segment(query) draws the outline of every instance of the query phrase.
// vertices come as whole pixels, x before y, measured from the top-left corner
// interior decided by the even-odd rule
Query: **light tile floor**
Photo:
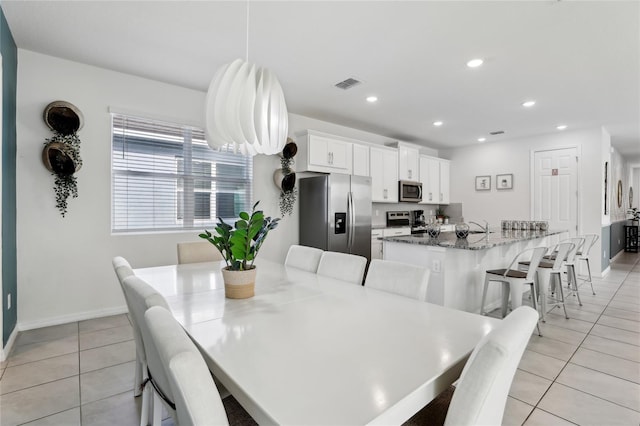
[[[573,297],[567,304],[570,319],[566,320],[559,309],[554,309],[541,329],[544,337],[533,335],[517,371],[510,393],[503,423],[507,425],[639,425],[640,418],[640,255],[625,253],[617,258],[610,273],[603,279],[593,279],[597,295],[592,296],[588,286],[581,287],[582,308]],[[19,425],[41,426],[138,425],[140,398],[134,398],[132,389],[135,349],[130,321],[125,314],[28,331],[20,333],[9,360],[0,364],[0,424],[4,426]],[[172,419],[166,419],[162,425],[172,426]]]

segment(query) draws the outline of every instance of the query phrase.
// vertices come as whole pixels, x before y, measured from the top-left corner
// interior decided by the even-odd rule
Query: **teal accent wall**
[[[626,221],[619,221],[611,224],[610,229],[610,247],[609,259],[611,259],[617,255],[620,251],[624,250],[625,246],[625,225],[630,224]]]
[[[0,207],[2,216],[2,284],[3,348],[17,323],[17,284],[16,235],[16,97],[17,75],[17,48],[1,7],[0,8],[0,49],[2,56],[2,143],[1,151],[2,171],[2,194]],[[10,292],[12,296],[12,304],[11,309],[7,309],[7,296]]]
[[[610,226],[602,227],[601,236],[601,240],[600,238],[601,244],[601,272],[608,268],[610,264],[610,252],[611,254],[610,248],[611,228]]]

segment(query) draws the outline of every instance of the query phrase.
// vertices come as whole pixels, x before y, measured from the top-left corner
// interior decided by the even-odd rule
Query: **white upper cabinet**
[[[353,143],[353,165],[352,174],[359,176],[370,176],[370,167],[369,146]]]
[[[450,180],[449,176],[450,162],[447,160],[425,156],[420,156],[420,179],[423,189],[423,199],[421,204],[449,204],[450,200],[449,191],[449,184]]]
[[[370,172],[372,184],[372,201],[375,202],[398,203],[398,151],[394,149],[373,147],[370,147]]]
[[[418,181],[420,177],[419,170],[419,150],[420,149],[405,145],[398,143],[398,168],[399,180]]]
[[[450,204],[450,160],[439,159],[440,165],[440,199],[439,204]]]
[[[310,130],[299,135],[298,148],[297,167],[299,171],[307,171],[331,173],[338,173],[351,174],[353,167],[353,144],[334,136]]]

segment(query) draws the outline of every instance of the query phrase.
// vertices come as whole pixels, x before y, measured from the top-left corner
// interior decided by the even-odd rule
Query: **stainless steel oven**
[[[418,202],[422,201],[422,183],[413,181],[405,181],[401,180],[403,181],[399,181],[399,202]]]

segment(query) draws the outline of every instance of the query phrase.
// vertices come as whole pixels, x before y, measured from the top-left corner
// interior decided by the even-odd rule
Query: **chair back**
[[[292,267],[306,271],[316,273],[317,271],[320,260],[324,251],[317,248],[299,245],[291,245],[288,251],[285,261],[285,266]]]
[[[597,234],[585,234],[585,235],[580,236],[584,238],[584,243],[580,251],[580,256],[583,257],[588,257],[591,249],[595,244],[598,241],[599,237]]]
[[[576,255],[580,247],[582,247],[585,241],[586,240],[582,237],[575,237],[570,239],[570,241],[574,246],[575,247],[571,248],[567,254],[566,261],[567,264],[573,264],[575,260]]]
[[[121,286],[122,286],[122,281],[129,276],[134,275],[133,271],[128,261],[124,258],[120,256],[117,256],[112,259],[112,264]]]
[[[127,278],[135,275],[128,261],[122,257],[118,256],[112,259],[113,267],[117,276],[125,299],[132,323],[132,327],[136,346],[136,352],[138,357],[141,362],[146,362],[146,355],[140,330],[136,320],[133,315],[130,301],[125,291],[123,281]]]
[[[450,404],[445,421],[445,426],[458,425],[501,425],[509,390],[518,365],[538,319],[537,311],[527,306],[521,306],[508,315],[498,326],[483,338],[473,351],[464,368]]]
[[[575,251],[576,245],[570,242],[560,242],[556,247],[556,257],[554,261],[552,270],[555,272],[561,271],[562,266],[567,258],[570,251]]]
[[[516,255],[510,266],[505,274],[510,270],[524,257],[529,256],[529,252],[531,252],[530,258],[527,271],[526,280],[530,282],[533,282],[537,269],[543,257],[549,248],[546,247],[539,247],[535,248],[531,248],[523,251]]]
[[[186,242],[177,243],[178,264],[182,264],[219,261],[224,260],[223,256],[214,245],[207,241]]]
[[[158,351],[161,362],[169,381],[176,407],[177,423],[181,426],[214,425],[228,425],[228,419],[220,396],[209,370],[200,353],[181,326],[169,311],[159,306],[155,306],[148,309],[144,316],[153,342]]]
[[[326,251],[323,253],[318,266],[317,274],[361,285],[363,281],[367,260],[365,257],[342,253]]]
[[[138,326],[142,339],[146,357],[147,365],[152,381],[170,401],[174,401],[166,374],[162,365],[158,351],[148,329],[146,321],[144,317],[146,311],[153,306],[159,306],[169,310],[168,305],[164,297],[144,281],[134,275],[124,279],[123,284],[125,292],[130,303],[131,314]]]
[[[399,262],[374,259],[370,263],[365,282],[365,287],[369,288],[373,288],[426,302],[430,272],[428,269],[414,265]]]

